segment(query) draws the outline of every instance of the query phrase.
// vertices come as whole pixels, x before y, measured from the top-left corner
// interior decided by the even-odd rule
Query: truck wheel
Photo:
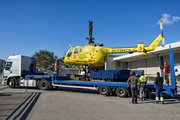
[[[150,89],[146,88],[146,98],[152,99],[150,98],[152,98],[151,95]]]
[[[99,93],[103,95],[110,95],[110,88],[107,86],[100,86],[99,89]]]
[[[123,87],[119,87],[117,88],[116,89],[116,95],[120,97],[126,97],[128,93],[128,92],[127,88]]]
[[[11,88],[15,88],[15,82],[13,78],[10,78],[9,83],[9,87]]]
[[[39,89],[42,90],[48,90],[50,85],[49,81],[43,79],[43,81],[42,79],[39,83]]]

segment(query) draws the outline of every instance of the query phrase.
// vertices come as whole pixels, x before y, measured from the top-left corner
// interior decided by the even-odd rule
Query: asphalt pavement
[[[44,91],[38,89],[32,88],[24,89],[26,88],[15,88],[13,89],[8,87],[0,90],[0,120],[14,119],[21,120],[26,120],[24,119],[31,120],[122,120],[120,119],[127,120],[150,120],[154,119],[155,120],[160,119],[167,120],[171,119],[172,120],[178,120],[180,117],[179,111],[180,113],[180,86],[178,86],[178,93],[173,99],[169,95],[165,95],[165,105],[157,104],[153,104],[154,99],[147,99],[147,101],[138,102],[138,104],[130,104],[131,97],[121,98],[114,96],[106,96],[100,95],[97,91],[93,90],[89,90],[69,88],[60,88],[56,90],[52,90]]]
[[[8,87],[7,85],[2,85],[2,79],[3,81],[1,74],[0,76],[0,90]]]

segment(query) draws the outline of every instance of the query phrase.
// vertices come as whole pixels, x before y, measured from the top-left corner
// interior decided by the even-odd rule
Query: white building
[[[160,47],[162,46],[157,47],[154,51],[149,52],[148,51],[146,56],[142,55],[141,51],[139,54],[138,52],[130,54],[120,56],[116,57],[115,57],[106,63],[105,66],[106,70],[116,70],[120,69],[137,70],[144,70],[144,74],[149,75],[155,77],[156,73],[156,72],[160,72],[160,70],[159,65],[163,66],[164,62],[165,61],[169,63],[169,47],[170,45],[172,49],[174,54],[174,62],[175,68],[179,69],[179,74],[180,72],[180,41],[178,42],[177,42],[165,45],[165,47]],[[112,67],[109,67],[110,66]]]

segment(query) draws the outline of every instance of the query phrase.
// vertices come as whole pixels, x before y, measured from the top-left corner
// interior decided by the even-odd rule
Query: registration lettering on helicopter
[[[80,54],[78,57],[78,59],[85,60],[83,59],[87,58],[87,56],[83,54]]]
[[[126,52],[131,50],[129,49],[117,48],[115,48],[111,51],[116,52]]]

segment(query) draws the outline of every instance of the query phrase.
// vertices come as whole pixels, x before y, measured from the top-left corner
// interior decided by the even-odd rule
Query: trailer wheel
[[[9,87],[11,88],[15,88],[15,82],[13,78],[10,78],[9,83]]]
[[[117,90],[115,91],[117,96],[122,97],[126,97],[128,95],[128,91],[127,88],[123,87],[119,87],[115,89]]]
[[[42,79],[39,83],[39,89],[42,90],[48,90],[50,85],[49,81],[43,79],[43,81]]]
[[[107,86],[100,86],[99,89],[99,93],[103,95],[108,95],[106,96],[110,95],[110,88]]]

